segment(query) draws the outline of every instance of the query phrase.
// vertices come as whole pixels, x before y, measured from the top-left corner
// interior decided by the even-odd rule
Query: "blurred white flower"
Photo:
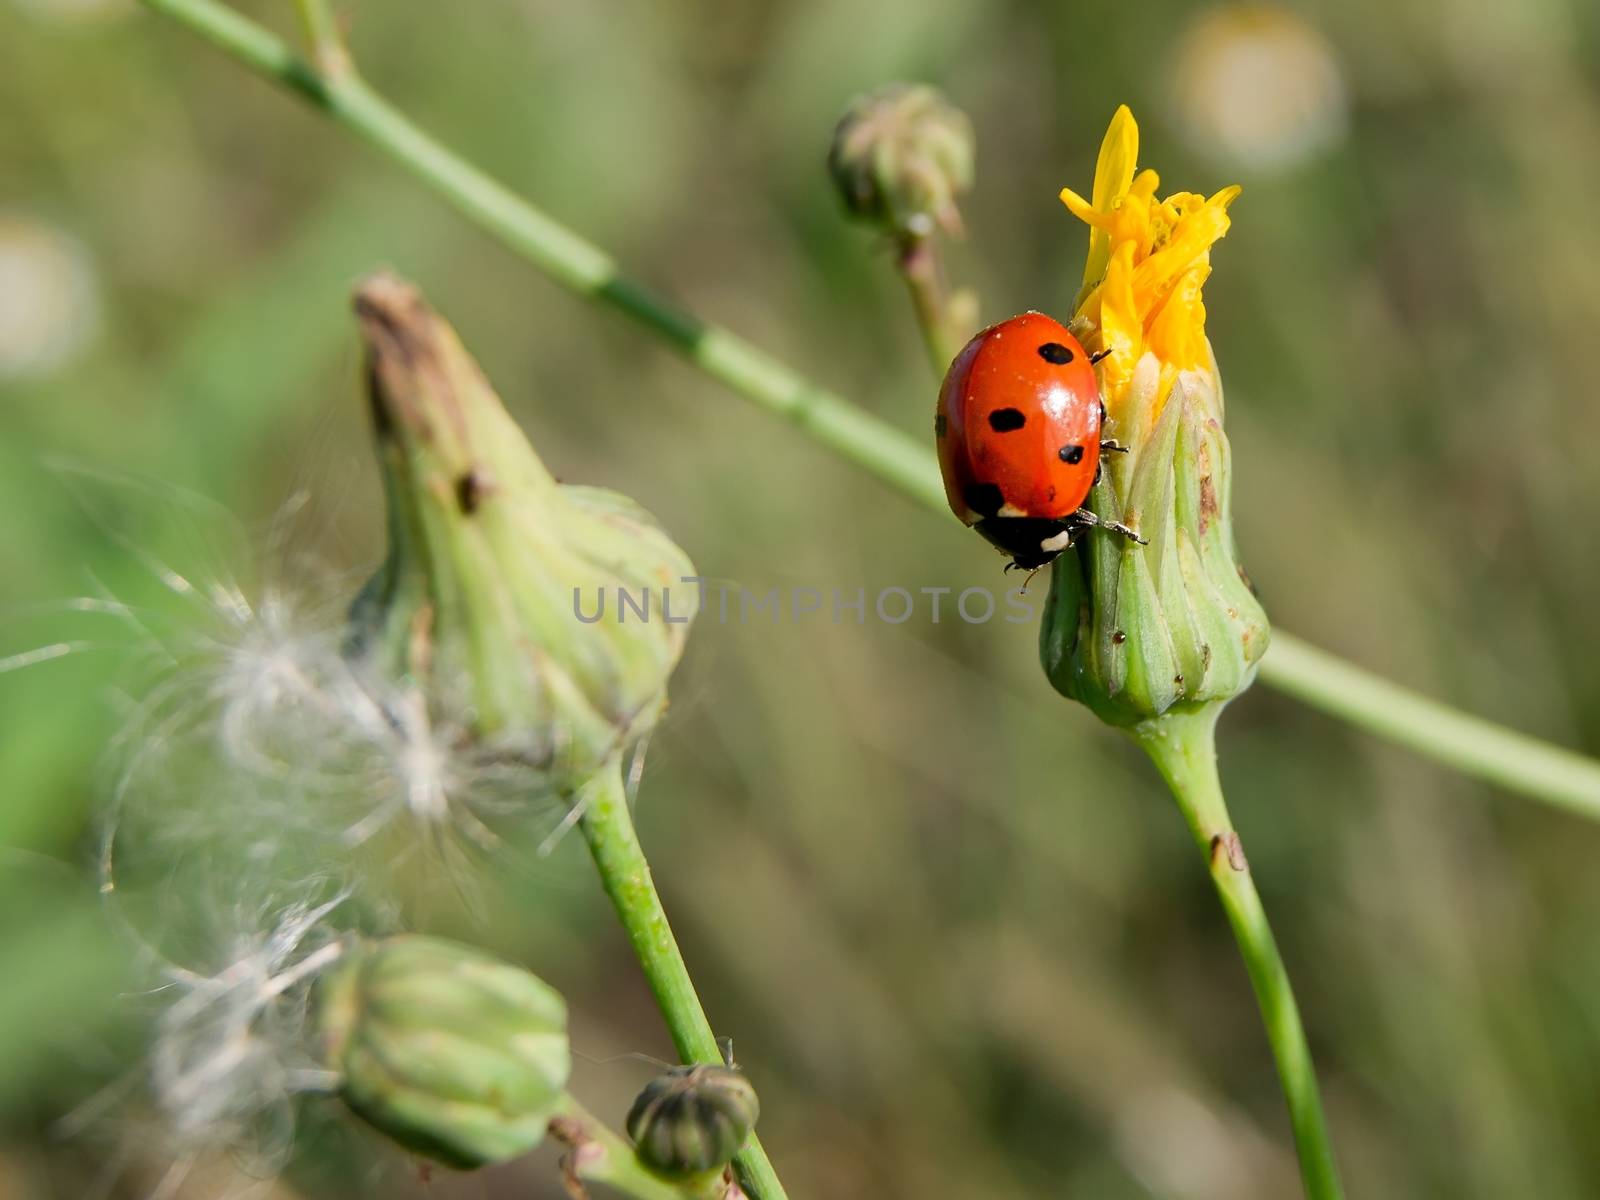
[[[50,372],[72,358],[97,332],[100,322],[100,288],[89,253],[78,240],[61,229],[30,218],[0,212],[0,379],[38,376]]]
[[[1347,127],[1347,92],[1341,69],[1331,46],[1318,30],[1288,9],[1268,4],[1233,4],[1201,10],[1179,39],[1171,76],[1179,126],[1197,150],[1230,164],[1262,172],[1290,169],[1322,153],[1342,139]]]
[[[1231,1200],[1240,1195],[1274,1194],[1276,1184],[1294,1179],[1293,1162],[1238,1111],[1208,1103],[1183,1087],[1161,1086],[1129,1095],[1119,1110],[1113,1132],[1125,1160],[1151,1194],[1177,1200]]]

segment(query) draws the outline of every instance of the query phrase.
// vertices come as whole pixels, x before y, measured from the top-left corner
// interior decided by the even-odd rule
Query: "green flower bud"
[[[732,1067],[702,1064],[675,1068],[652,1081],[637,1097],[626,1118],[627,1133],[634,1140],[638,1159],[660,1175],[677,1180],[722,1171],[743,1146],[759,1118],[759,1100],[751,1083]]]
[[[691,562],[644,510],[617,492],[556,483],[451,329],[410,286],[389,275],[367,280],[355,298],[367,347],[373,416],[389,511],[389,557],[351,610],[350,654],[391,678],[413,677],[465,727],[514,749],[521,759],[549,767],[565,785],[579,782],[652,725],[666,705],[666,683],[687,638],[690,590],[664,590],[695,574]],[[614,619],[580,620],[604,595],[615,603]],[[633,612],[623,611],[618,588],[634,602]]]
[[[317,1031],[325,1062],[342,1077],[341,1097],[351,1110],[408,1150],[458,1168],[468,1169],[517,1157],[541,1143],[550,1120],[559,1113],[570,1066],[565,1004],[559,994],[532,974],[471,947],[434,937],[399,936],[355,946],[317,986]]]
[[[969,118],[927,85],[890,84],[856,100],[836,128],[828,160],[829,171],[849,212],[898,238],[925,238],[938,229],[958,234],[961,224],[955,198],[971,186],[974,168],[975,139]]]
[[[1214,372],[1185,372],[1175,381],[1148,440],[1130,450],[1130,460],[1104,472],[1089,504],[1100,517],[1123,521],[1140,531],[1148,546],[1106,531],[1094,531],[1073,554],[1057,560],[1041,633],[1041,659],[1052,684],[1065,695],[1083,702],[1109,723],[1128,726],[1161,715],[1174,706],[1227,701],[1248,686],[1268,642],[1268,622],[1238,563],[1230,521],[1230,451],[1222,426],[1220,385]],[[1129,400],[1137,405],[1140,386],[1157,387],[1158,372],[1135,376]]]

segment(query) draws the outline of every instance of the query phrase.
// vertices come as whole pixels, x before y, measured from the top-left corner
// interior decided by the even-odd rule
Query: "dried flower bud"
[[[549,768],[562,786],[575,785],[652,725],[665,705],[667,681],[685,642],[690,615],[678,590],[669,605],[666,588],[695,573],[687,557],[640,507],[616,492],[556,483],[449,326],[408,285],[388,275],[365,282],[355,299],[368,349],[373,413],[389,508],[389,555],[352,610],[351,656],[391,677],[410,676],[475,734],[509,746],[525,761]],[[576,597],[592,598],[621,588],[645,618],[580,621]]]
[[[471,947],[441,939],[407,935],[358,945],[318,984],[317,1033],[327,1065],[341,1076],[341,1097],[353,1111],[408,1150],[466,1170],[517,1157],[542,1142],[549,1120],[558,1113],[570,1067],[565,1005],[560,995],[532,974]]]
[[[640,1161],[663,1176],[677,1179],[721,1171],[742,1148],[759,1118],[759,1100],[753,1087],[739,1070],[724,1066],[702,1064],[675,1068],[650,1082],[635,1100],[625,1121]]]
[[[890,84],[856,100],[836,128],[827,164],[848,212],[898,238],[924,238],[938,229],[958,234],[961,224],[955,198],[971,186],[974,168],[974,136],[969,118],[927,85]]]
[[[1205,331],[1201,287],[1210,269],[1209,249],[1228,229],[1227,209],[1238,189],[1228,188],[1210,197],[1181,193],[1157,200],[1155,172],[1136,172],[1137,128],[1126,107],[1119,109],[1101,149],[1092,202],[1064,191],[1067,206],[1092,226],[1089,260],[1074,326],[1089,346],[1107,351],[1100,368],[1107,417],[1104,433],[1126,447],[1127,454],[1112,454],[1088,504],[1100,516],[1137,528],[1149,545],[1095,531],[1071,554],[1057,559],[1041,639],[1041,660],[1054,686],[1113,724],[1132,726],[1174,708],[1224,702],[1248,686],[1268,642],[1268,621],[1238,565],[1230,518],[1231,458],[1225,433],[1220,379]]]

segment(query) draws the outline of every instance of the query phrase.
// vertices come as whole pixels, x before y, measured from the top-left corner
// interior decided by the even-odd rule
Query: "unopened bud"
[[[432,937],[399,936],[355,946],[319,984],[317,1031],[326,1063],[342,1078],[341,1097],[349,1108],[407,1150],[466,1170],[517,1157],[541,1143],[550,1119],[558,1113],[570,1067],[565,1005],[560,995],[532,974],[471,947]]]
[[[663,1176],[679,1179],[721,1171],[742,1148],[759,1118],[759,1100],[753,1087],[740,1071],[729,1067],[703,1064],[675,1068],[652,1081],[637,1097],[625,1121],[628,1134],[634,1140],[639,1161]]]
[[[971,186],[974,170],[975,141],[970,119],[931,86],[893,83],[856,100],[836,128],[827,164],[848,212],[898,238],[924,238],[939,229],[956,234],[962,228],[955,198]]]

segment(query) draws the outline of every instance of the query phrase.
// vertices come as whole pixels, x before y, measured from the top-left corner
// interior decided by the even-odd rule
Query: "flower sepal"
[[[1267,619],[1237,562],[1230,520],[1230,450],[1222,427],[1220,385],[1213,370],[1180,373],[1146,441],[1129,452],[1132,461],[1107,470],[1091,495],[1090,505],[1101,517],[1122,521],[1141,531],[1146,546],[1104,531],[1092,531],[1074,551],[1057,559],[1041,632],[1041,659],[1053,687],[1086,705],[1109,723],[1126,727],[1163,714],[1174,706],[1224,702],[1248,687],[1268,640]],[[1137,402],[1140,385],[1154,386],[1154,371],[1137,372],[1130,399]]]

